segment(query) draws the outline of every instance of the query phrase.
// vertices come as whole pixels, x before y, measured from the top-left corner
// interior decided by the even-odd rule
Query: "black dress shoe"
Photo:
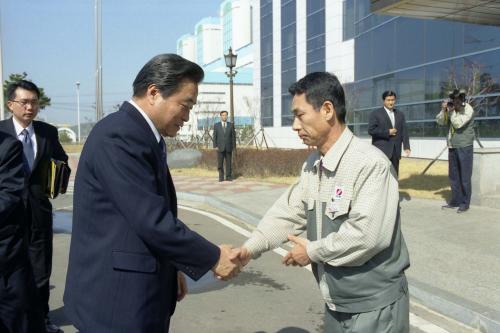
[[[447,205],[443,205],[442,208],[443,209],[454,209],[459,207],[460,206],[449,204],[445,204]]]
[[[232,181],[234,179],[230,178],[226,178],[226,181]]]
[[[458,214],[466,212],[469,208],[461,207],[459,207],[457,211]]]

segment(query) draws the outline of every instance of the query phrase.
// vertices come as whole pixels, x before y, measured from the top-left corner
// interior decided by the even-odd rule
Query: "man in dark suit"
[[[236,144],[235,141],[235,135],[233,125],[232,123],[227,121],[227,117],[228,115],[227,111],[221,111],[220,114],[221,121],[214,125],[213,138],[213,147],[218,149],[218,161],[219,181],[224,181],[224,172],[223,165],[225,159],[226,169],[226,180],[231,181],[232,179],[232,151]]]
[[[67,162],[68,158],[59,141],[57,128],[46,123],[34,120],[39,112],[39,103],[40,91],[34,83],[24,80],[10,84],[7,90],[7,107],[14,114],[11,118],[0,122],[0,131],[9,134],[22,142],[24,167],[27,180],[24,194],[25,198],[27,227],[27,237],[31,264],[42,308],[46,318],[46,328],[49,333],[60,332],[59,328],[50,322],[48,315],[49,311],[49,282],[52,268],[53,234],[53,221],[52,206],[46,193],[47,178],[51,159]]]
[[[166,147],[162,136],[174,137],[183,124],[189,120],[189,112],[197,100],[198,84],[205,74],[199,66],[175,54],[163,54],[152,58],[139,72],[133,84],[134,94],[132,100],[123,103],[120,109],[97,123],[87,139],[80,158],[75,182],[73,224],[69,261],[64,301],[67,315],[80,332],[116,332],[153,333],[168,332],[170,318],[174,311],[176,302],[184,297],[186,290],[183,272],[196,281],[211,269],[223,280],[238,273],[240,266],[235,253],[227,246],[217,247],[179,221],[175,188],[166,161]]]
[[[0,332],[13,333],[22,332],[26,333],[37,332],[44,332],[43,318],[40,314],[35,322],[33,316],[29,327],[28,314],[30,305],[34,303],[33,294],[35,290],[34,282],[29,260],[27,248],[24,238],[25,232],[25,225],[23,195],[25,180],[23,165],[23,151],[21,143],[7,134],[0,132]]]
[[[372,137],[372,144],[384,152],[391,162],[398,174],[399,172],[399,161],[401,157],[401,146],[403,145],[406,157],[409,157],[411,152],[408,133],[404,114],[394,108],[396,100],[396,93],[392,91],[385,91],[382,96],[384,105],[382,108],[372,111],[369,118],[368,132]]]

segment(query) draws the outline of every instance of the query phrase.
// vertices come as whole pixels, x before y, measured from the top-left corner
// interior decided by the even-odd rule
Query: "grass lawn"
[[[440,199],[444,200],[449,197],[450,193],[448,177],[448,161],[436,161],[424,176],[420,174],[431,161],[426,159],[407,158],[403,158],[400,163],[400,193],[403,197],[408,199],[412,197],[435,199]],[[201,168],[186,168],[184,169],[172,169],[171,172],[174,175],[194,176],[216,178],[219,176],[217,170],[212,170]],[[257,180],[274,183],[287,184],[291,184],[298,178],[294,177],[270,177],[262,178],[238,177],[241,179],[246,179]]]
[[[81,153],[81,151],[83,147],[83,143],[77,144],[62,144],[63,148],[67,154],[74,153]]]
[[[400,194],[406,198],[416,197],[434,199],[440,199],[444,200],[449,198],[451,194],[448,177],[448,161],[436,161],[424,175],[420,174],[431,161],[426,159],[404,158],[400,161],[400,173],[399,177],[400,189]]]

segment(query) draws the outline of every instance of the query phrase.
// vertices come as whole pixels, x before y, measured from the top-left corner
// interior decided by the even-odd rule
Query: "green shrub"
[[[235,162],[236,176],[240,175],[249,177],[290,176],[298,176],[304,162],[311,151],[306,149],[273,149],[259,150],[247,148],[245,149],[238,149]],[[217,169],[217,150],[202,150],[202,157],[200,163],[200,167],[215,170]],[[233,159],[235,158],[233,152]]]

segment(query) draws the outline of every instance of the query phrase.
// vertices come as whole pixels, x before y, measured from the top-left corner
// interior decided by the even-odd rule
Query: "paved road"
[[[269,332],[289,333],[322,332],[323,302],[311,273],[304,268],[286,267],[281,264],[281,255],[272,252],[264,255],[258,260],[251,262],[238,278],[228,282],[217,281],[209,273],[197,283],[190,282],[190,295],[179,304],[171,324],[171,332],[215,332],[219,333],[234,332]],[[67,263],[71,228],[71,197],[67,196],[56,201],[55,207],[60,209],[56,217],[54,241],[54,267],[51,283],[53,287],[51,297],[51,317],[67,333],[77,332],[64,316],[62,300]],[[209,217],[181,208],[180,216],[191,228],[199,232],[215,243],[241,244],[246,237],[219,222],[223,222],[236,227],[239,231],[245,233],[245,226],[237,221],[216,216]],[[412,305],[412,333],[441,333],[460,332],[445,319],[432,316],[417,305]]]

